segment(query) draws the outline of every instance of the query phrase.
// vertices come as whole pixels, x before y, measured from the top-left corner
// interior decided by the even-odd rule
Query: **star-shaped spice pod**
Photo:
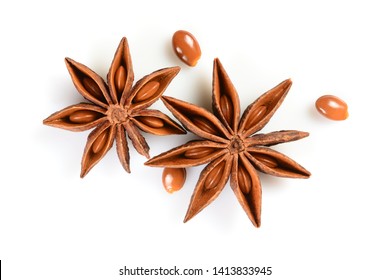
[[[84,151],[80,176],[83,177],[107,154],[116,139],[117,154],[124,169],[130,173],[130,157],[126,133],[131,140],[135,149],[142,155],[149,158],[149,146],[139,130],[158,135],[183,134],[187,132],[166,115],[157,110],[146,109],[151,105],[161,96],[167,87],[180,70],[179,67],[160,69],[144,77],[133,86],[134,76],[131,58],[127,40],[123,37],[116,52],[107,76],[107,82],[88,67],[69,58],[65,59],[66,65],[76,88],[83,97],[93,103],[81,103],[67,107],[53,114],[43,121],[44,124],[72,131],[82,131],[95,128],[89,135]]]
[[[212,106],[214,114],[198,106],[170,97],[162,97],[164,104],[183,125],[187,129],[203,139],[199,140],[194,140],[159,155],[147,161],[145,165],[159,167],[189,167],[208,163],[201,173],[193,194],[184,222],[189,220],[216,199],[230,178],[230,184],[238,200],[254,226],[259,227],[261,215],[261,199],[262,191],[260,181],[256,169],[264,173],[276,176],[294,178],[306,178],[310,177],[310,172],[285,155],[268,147],[270,146],[300,139],[309,135],[308,133],[292,130],[285,130],[263,134],[254,134],[265,126],[281,104],[288,92],[292,84],[291,80],[286,80],[262,95],[246,108],[240,120],[240,106],[238,94],[219,60],[215,58],[213,72],[213,79]]]

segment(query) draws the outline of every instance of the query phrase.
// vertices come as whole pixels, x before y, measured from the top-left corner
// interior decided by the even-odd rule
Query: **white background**
[[[390,17],[387,1],[191,1],[2,1],[0,8],[1,149],[0,158],[0,255],[3,279],[163,279],[159,277],[119,277],[119,269],[124,267],[202,268],[211,270],[215,266],[272,266],[273,274],[265,279],[389,279],[389,212],[389,180],[388,115],[390,49],[389,36]],[[219,57],[240,95],[242,110],[262,93],[289,77],[294,83],[287,98],[262,132],[293,128],[310,132],[310,138],[274,147],[297,161],[313,173],[309,180],[285,179],[261,175],[263,190],[262,227],[254,229],[228,185],[217,200],[186,224],[182,223],[192,192],[202,167],[188,169],[188,177],[183,190],[170,196],[161,186],[161,169],[143,166],[145,159],[131,147],[131,175],[122,170],[114,148],[83,180],[79,178],[81,158],[88,132],[75,133],[42,125],[42,120],[54,112],[83,100],[74,87],[64,64],[64,57],[70,57],[88,66],[105,78],[118,43],[123,36],[128,37],[136,80],[160,68],[177,65],[183,68],[164,93],[211,109],[212,58]],[[171,47],[171,36],[178,29],[186,29],[196,35],[204,54],[195,68],[190,68],[177,59]],[[342,123],[328,120],[316,113],[314,102],[319,96],[331,93],[348,102],[350,118]],[[161,137],[146,134],[153,156],[192,139],[194,135]],[[171,115],[159,100],[152,107]],[[209,276],[190,279],[225,279],[227,276]]]

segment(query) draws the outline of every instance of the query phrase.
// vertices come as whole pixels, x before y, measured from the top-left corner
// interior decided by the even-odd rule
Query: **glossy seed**
[[[267,107],[263,105],[261,106],[260,106],[254,110],[253,110],[251,115],[249,116],[245,125],[245,129],[249,129],[255,125],[262,120],[267,111]]]
[[[122,65],[116,70],[115,77],[115,86],[119,94],[121,94],[122,93],[125,86],[126,81],[127,73],[126,69]]]
[[[225,166],[225,162],[223,161],[221,161],[218,165],[213,168],[212,170],[207,176],[204,182],[204,188],[205,190],[209,190],[217,186],[220,181],[222,178],[223,173]]]
[[[102,101],[104,98],[102,92],[96,82],[92,80],[92,79],[88,77],[84,77],[82,80],[82,83],[86,91],[96,98]]]
[[[252,185],[250,176],[248,172],[243,168],[239,166],[238,171],[238,182],[240,190],[245,194],[247,194],[250,192]]]
[[[186,178],[186,169],[184,168],[167,168],[169,167],[163,169],[162,179],[163,185],[165,189],[168,193],[172,193],[181,189],[183,186],[185,182]]]
[[[102,132],[96,139],[92,145],[92,149],[93,153],[97,154],[98,153],[102,150],[107,140],[109,130],[105,130],[107,131]]]
[[[315,104],[317,110],[324,116],[332,120],[344,120],[348,118],[348,108],[347,104],[343,100],[336,96],[332,95],[324,95],[317,99],[316,103]]]
[[[145,84],[138,92],[134,98],[133,102],[141,102],[150,99],[157,91],[159,89],[160,83],[157,81],[152,80]]]
[[[184,157],[187,158],[194,159],[198,159],[203,158],[211,154],[214,150],[214,148],[211,148],[199,147],[197,148],[192,148],[188,150],[184,153]]]
[[[69,117],[70,122],[74,123],[83,124],[91,122],[99,118],[102,115],[99,113],[94,111],[84,110],[80,110],[73,112]]]
[[[190,66],[195,66],[200,58],[201,56],[201,50],[198,42],[192,34],[187,31],[181,30],[175,32],[172,38],[172,42],[173,48],[176,54],[179,58],[181,60],[185,63]]]
[[[212,134],[216,135],[217,133],[213,126],[209,121],[202,117],[197,116],[192,118],[192,121],[197,128],[204,131],[209,133]]]
[[[162,128],[164,125],[164,123],[162,119],[155,117],[146,117],[142,118],[142,123],[150,127],[155,128]]]
[[[233,112],[233,108],[231,100],[226,96],[228,95],[222,95],[220,98],[220,104],[222,113],[225,118],[230,125],[232,124]]]

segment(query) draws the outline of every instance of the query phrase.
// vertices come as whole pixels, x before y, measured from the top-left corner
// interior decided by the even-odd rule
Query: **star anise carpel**
[[[149,147],[140,130],[157,135],[182,134],[187,133],[183,128],[166,115],[158,110],[148,109],[155,101],[159,99],[172,80],[181,69],[178,67],[164,68],[145,76],[133,85],[134,77],[133,66],[127,41],[124,37],[120,43],[115,54],[107,76],[107,82],[90,68],[69,58],[65,58],[66,65],[76,89],[88,101],[69,106],[53,114],[43,121],[44,124],[72,131],[84,131],[94,128],[88,137],[83,156],[80,176],[84,177],[106,154],[116,141],[116,148],[119,159],[124,169],[130,173],[130,158],[127,135],[138,153],[149,158]]]
[[[311,173],[289,157],[269,147],[278,144],[298,140],[309,135],[308,133],[294,130],[283,130],[265,134],[261,133],[254,134],[262,129],[269,121],[284,100],[292,84],[291,80],[287,79],[262,95],[246,108],[241,118],[239,97],[235,88],[219,60],[215,59],[213,68],[212,113],[205,109],[181,100],[171,97],[160,97],[166,106],[185,128],[201,138],[172,149],[148,160],[145,164],[149,166],[162,167],[187,167],[207,164],[201,173],[192,196],[184,221],[188,221],[217,198],[230,178],[230,185],[239,202],[254,226],[260,227],[262,190],[259,176],[257,171],[276,176],[294,178],[308,178]]]

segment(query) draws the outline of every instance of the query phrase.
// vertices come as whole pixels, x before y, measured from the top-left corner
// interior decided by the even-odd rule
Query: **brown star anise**
[[[214,114],[198,106],[170,97],[162,97],[164,104],[183,125],[187,129],[204,140],[194,140],[159,155],[147,161],[146,165],[158,167],[189,167],[209,163],[201,173],[193,194],[184,222],[189,220],[216,199],[230,178],[230,184],[238,200],[254,226],[259,227],[261,214],[261,196],[262,192],[259,178],[256,169],[264,173],[277,176],[295,178],[306,178],[310,177],[310,172],[285,155],[269,148],[269,146],[300,139],[309,135],[308,133],[292,130],[286,130],[263,134],[254,134],[265,126],[283,101],[292,84],[291,80],[286,80],[262,95],[247,107],[240,120],[240,107],[238,94],[219,60],[215,58],[213,72],[213,83],[212,106]]]
[[[130,172],[129,151],[126,136],[126,132],[138,153],[149,158],[149,148],[145,139],[138,129],[157,135],[182,134],[187,133],[181,127],[167,116],[158,110],[146,109],[161,96],[171,81],[180,71],[179,67],[166,68],[154,72],[144,77],[133,86],[134,76],[131,58],[127,40],[123,37],[116,52],[107,76],[107,83],[96,73],[84,65],[69,58],[65,59],[66,65],[76,88],[83,97],[93,103],[81,103],[67,107],[53,114],[43,121],[44,124],[73,131],[82,131],[97,127],[89,134],[82,160],[81,177],[85,176],[104,156],[111,149],[115,138],[118,157],[125,171]]]

